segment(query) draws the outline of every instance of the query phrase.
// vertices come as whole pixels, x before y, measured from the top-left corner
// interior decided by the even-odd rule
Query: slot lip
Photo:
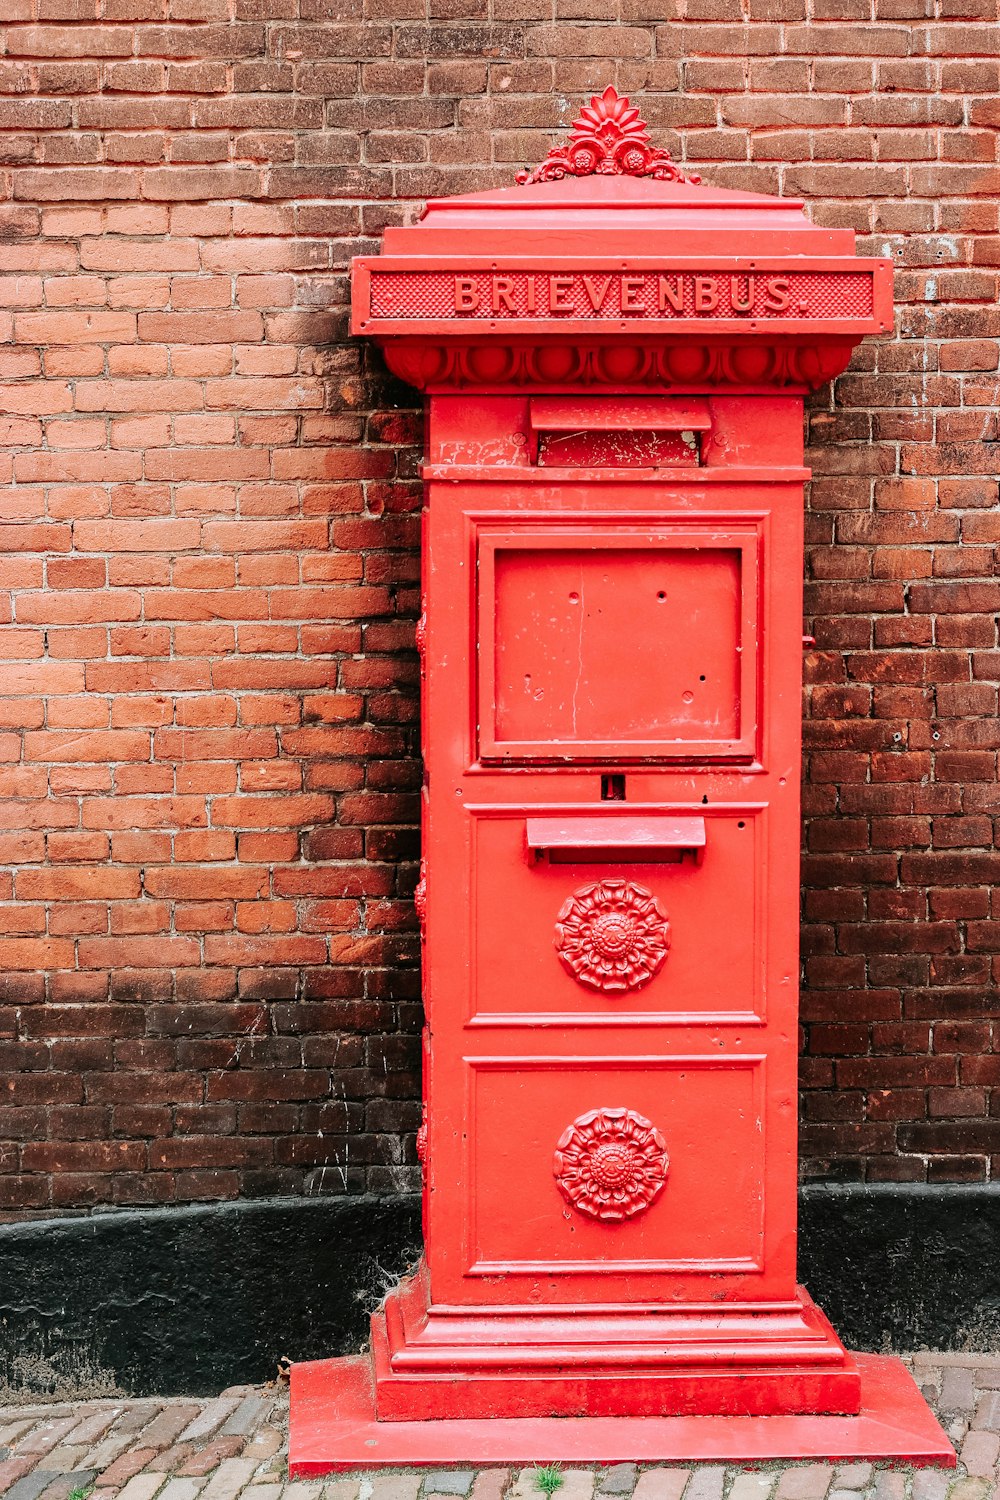
[[[653,434],[692,433],[696,440],[712,430],[712,417],[708,399],[704,397],[679,398],[668,396],[647,396],[615,397],[583,395],[579,397],[533,397],[529,399],[527,441],[527,454],[530,464],[542,464],[544,434],[560,437],[583,433],[648,432]],[[698,440],[692,467],[701,467],[701,445]]]
[[[550,862],[567,862],[566,856],[576,855],[576,862],[612,862],[624,856],[630,862],[667,862],[691,853],[699,864],[704,856],[707,838],[705,817],[697,814],[602,813],[597,816],[575,814],[526,818],[525,826],[528,851],[536,859],[548,856]]]
[[[638,427],[652,431],[710,431],[712,422],[708,399],[695,397],[682,400],[667,396],[629,396],[625,397],[581,396],[575,397],[532,397],[529,401],[529,425],[536,431],[566,432],[579,430],[604,431],[632,430]]]

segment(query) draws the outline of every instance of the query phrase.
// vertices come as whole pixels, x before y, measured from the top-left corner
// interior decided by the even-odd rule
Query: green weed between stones
[[[551,1496],[564,1484],[564,1478],[559,1464],[554,1463],[535,1468],[534,1482],[536,1487],[543,1495]]]

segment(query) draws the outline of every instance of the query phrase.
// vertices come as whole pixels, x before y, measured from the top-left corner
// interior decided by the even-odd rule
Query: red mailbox
[[[514,188],[430,203],[418,226],[387,230],[381,256],[354,261],[354,333],[376,340],[392,370],[428,393],[424,554],[424,865],[417,895],[425,959],[425,1262],[374,1317],[371,1366],[344,1361],[295,1368],[292,1466],[300,1473],[346,1464],[474,1458],[762,1456],[883,1452],[944,1459],[952,1453],[897,1362],[852,1357],[796,1279],[797,973],[804,393],[841,372],[861,337],[891,328],[891,262],[854,258],[852,233],[810,226],[797,202],[703,187],[652,146],[637,111],[610,89],[584,109],[568,142]],[[748,1417],[812,1416],[777,1428]]]

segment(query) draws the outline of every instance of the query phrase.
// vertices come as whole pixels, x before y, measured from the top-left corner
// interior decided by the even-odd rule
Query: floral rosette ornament
[[[620,1108],[601,1108],[578,1117],[558,1140],[553,1169],[559,1191],[574,1209],[603,1221],[618,1222],[644,1211],[662,1190],[670,1164],[664,1139],[651,1122],[636,1112]]]
[[[620,879],[608,879],[578,888],[558,912],[555,945],[564,968],[582,984],[606,992],[633,990],[651,981],[662,965],[669,949],[669,923],[650,890]]]
[[[567,176],[608,175],[648,176],[656,179],[697,185],[701,180],[697,175],[685,176],[672,161],[668,151],[651,146],[648,127],[627,97],[619,96],[613,86],[608,86],[602,95],[594,95],[574,122],[567,144],[552,149],[541,164],[530,173],[526,170],[516,173],[516,181],[521,185],[561,179]]]

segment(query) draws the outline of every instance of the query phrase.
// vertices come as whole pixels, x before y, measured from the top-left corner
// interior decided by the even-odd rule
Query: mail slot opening
[[[706,847],[706,822],[702,816],[644,814],[632,816],[572,816],[528,818],[526,822],[526,843],[532,859],[547,858],[550,864],[625,863],[680,863],[687,855],[700,862]]]
[[[538,466],[553,466],[595,468],[643,468],[697,466],[701,464],[701,435],[695,431],[665,432],[651,430],[599,431],[583,429],[573,432],[539,434]]]
[[[693,398],[638,397],[614,399],[538,397],[531,401],[529,411],[529,457],[540,466],[627,468],[631,467],[698,466],[702,463],[702,439],[712,425],[707,402]]]

